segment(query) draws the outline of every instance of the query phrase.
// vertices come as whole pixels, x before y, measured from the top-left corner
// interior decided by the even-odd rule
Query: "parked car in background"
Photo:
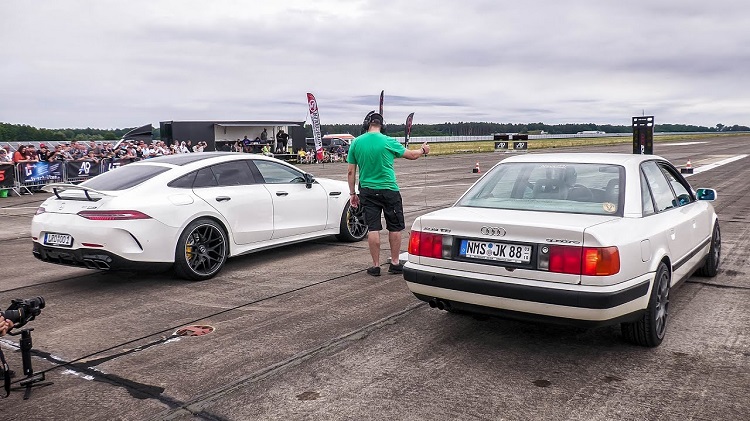
[[[325,135],[321,140],[322,145],[324,150],[330,153],[336,150],[339,146],[343,149],[344,153],[348,153],[351,141],[354,139],[354,136],[347,134],[341,134],[339,135]],[[306,138],[306,143],[308,148],[311,149],[315,148],[314,138]]]
[[[720,263],[721,239],[718,218],[711,203],[716,197],[716,190],[702,188],[695,191],[672,164],[659,156],[616,154],[533,154],[505,159],[480,178],[452,207],[432,212],[417,218],[412,226],[404,275],[408,287],[416,297],[439,309],[489,314],[515,318],[588,325],[620,323],[623,336],[633,343],[650,347],[658,346],[665,336],[671,290],[678,283],[696,272],[703,276],[715,277]]]

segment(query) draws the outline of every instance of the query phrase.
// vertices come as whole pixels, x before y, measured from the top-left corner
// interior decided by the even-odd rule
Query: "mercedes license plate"
[[[532,246],[523,245],[508,243],[489,242],[468,240],[462,240],[460,246],[459,255],[463,257],[504,262],[521,263],[529,263],[531,259]]]
[[[73,239],[71,235],[66,234],[50,233],[45,233],[44,243],[45,245],[58,246],[68,247],[72,247],[73,243]]]

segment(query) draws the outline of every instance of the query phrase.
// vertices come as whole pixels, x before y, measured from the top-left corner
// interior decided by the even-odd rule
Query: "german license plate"
[[[56,246],[71,247],[73,244],[73,239],[71,235],[66,234],[50,233],[45,233],[44,244],[47,245]]]
[[[462,240],[460,244],[459,255],[463,257],[503,262],[520,263],[529,263],[531,259],[532,246],[523,245],[508,243],[487,242],[468,240]]]

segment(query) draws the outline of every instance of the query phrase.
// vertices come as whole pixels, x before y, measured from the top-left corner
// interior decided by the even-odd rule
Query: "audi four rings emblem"
[[[481,234],[484,235],[495,236],[499,236],[501,237],[506,235],[506,230],[500,227],[495,227],[483,226],[480,230]]]

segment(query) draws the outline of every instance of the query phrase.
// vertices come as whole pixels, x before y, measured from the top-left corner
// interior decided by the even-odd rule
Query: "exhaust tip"
[[[436,308],[437,306],[437,300],[433,298],[428,301],[429,306],[432,308]]]
[[[440,310],[445,310],[446,307],[444,301],[442,300],[437,300],[437,308]]]

